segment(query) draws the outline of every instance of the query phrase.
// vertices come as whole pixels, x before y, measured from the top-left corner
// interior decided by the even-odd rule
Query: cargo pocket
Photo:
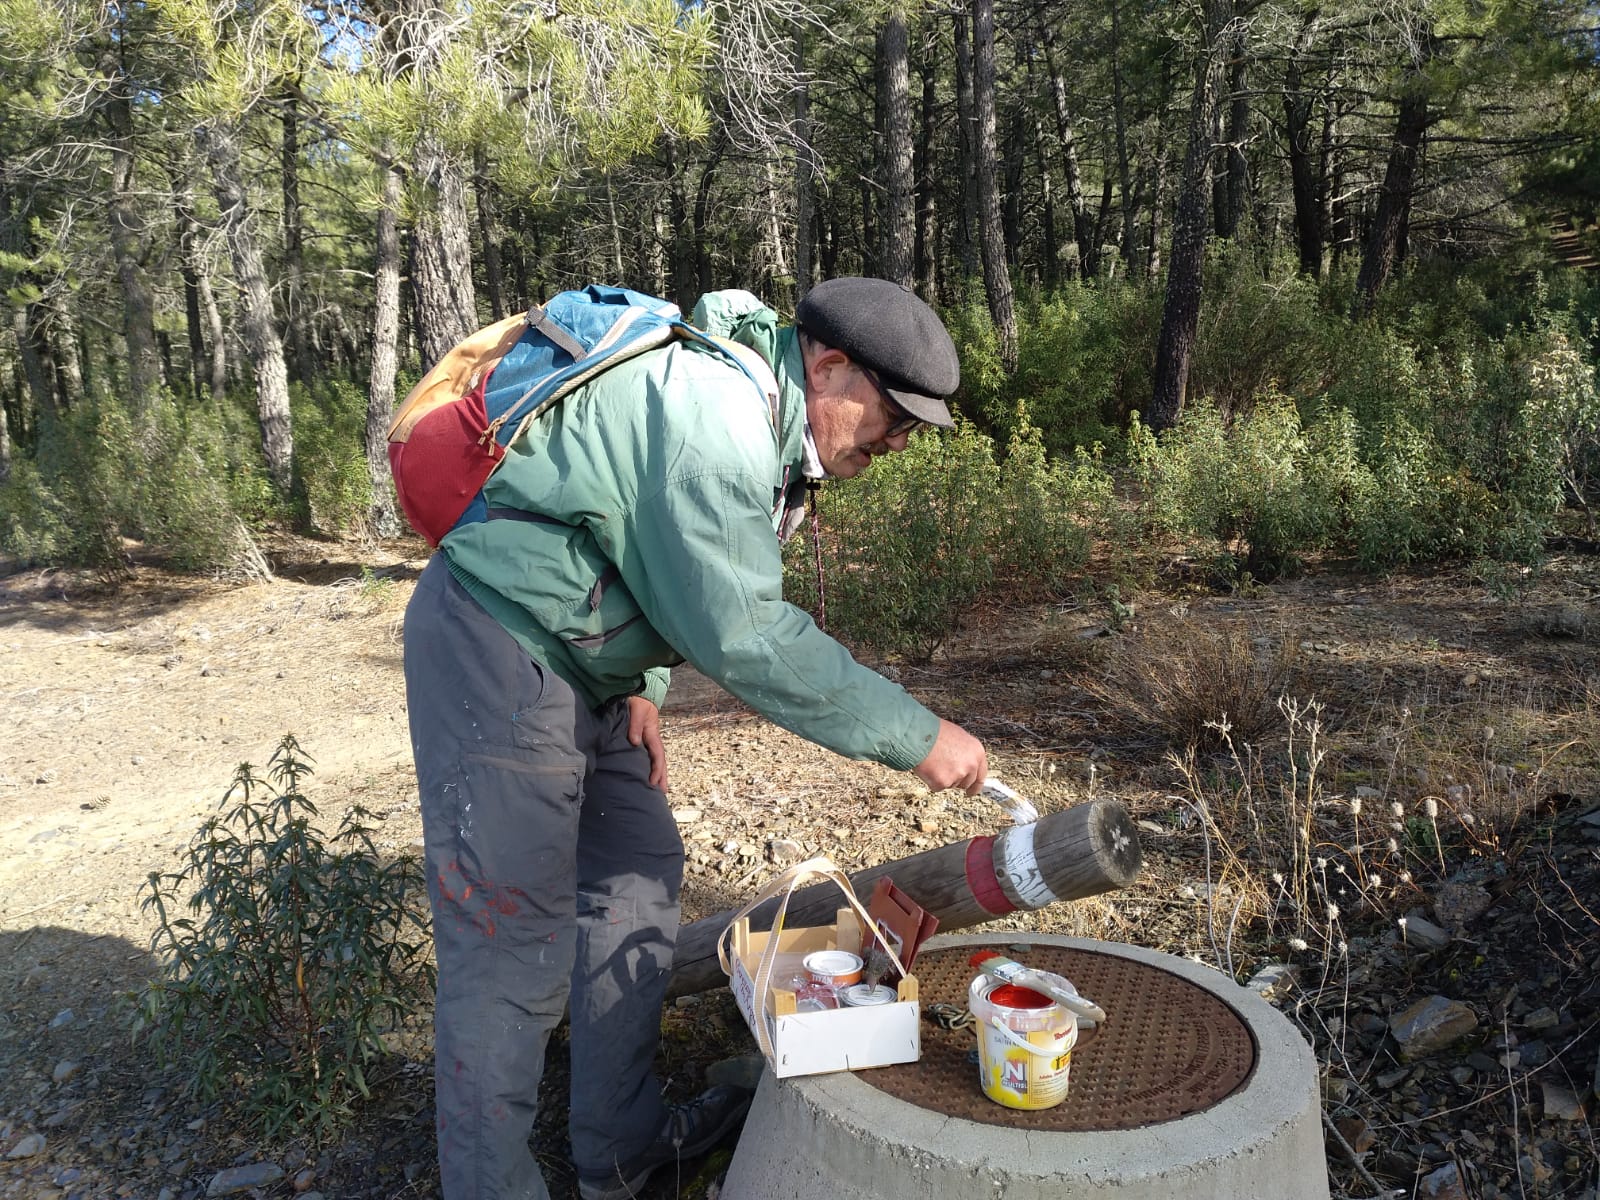
[[[430,884],[437,886],[441,911],[475,927],[480,933],[505,939],[510,945],[546,940],[572,919],[583,759],[546,750],[478,743],[460,753],[455,804],[442,807],[435,821],[453,821],[453,828],[429,830]]]

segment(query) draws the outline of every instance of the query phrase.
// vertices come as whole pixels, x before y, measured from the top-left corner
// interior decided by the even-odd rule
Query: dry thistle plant
[[[1109,653],[1104,677],[1086,686],[1105,706],[1113,719],[1133,734],[1157,734],[1180,751],[1192,749],[1203,755],[1223,748],[1229,739],[1251,745],[1268,733],[1278,721],[1277,698],[1286,690],[1295,660],[1295,645],[1285,637],[1267,637],[1240,626],[1211,630],[1185,625],[1146,631],[1138,640],[1124,639]]]

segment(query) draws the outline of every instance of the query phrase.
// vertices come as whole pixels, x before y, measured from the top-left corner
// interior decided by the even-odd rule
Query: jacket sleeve
[[[898,685],[856,662],[844,647],[817,628],[808,613],[782,600],[782,558],[770,516],[771,481],[748,464],[716,464],[701,460],[670,476],[657,494],[641,494],[631,512],[622,514],[624,535],[614,562],[650,622],[691,664],[777,724],[847,757],[871,759],[907,771],[922,762],[937,738],[939,719]]]

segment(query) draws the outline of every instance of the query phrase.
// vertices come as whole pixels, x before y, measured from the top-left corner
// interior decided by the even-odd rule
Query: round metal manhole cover
[[[980,1090],[974,1029],[944,1030],[923,1018],[921,1059],[916,1063],[860,1071],[858,1079],[911,1104],[949,1116],[1020,1129],[1063,1132],[1129,1130],[1168,1121],[1212,1107],[1248,1081],[1256,1062],[1256,1046],[1248,1026],[1225,1002],[1203,988],[1161,968],[1115,955],[1036,942],[1007,951],[1004,941],[992,944],[1031,966],[1065,976],[1109,1014],[1106,1024],[1081,1036],[1072,1056],[1069,1095],[1058,1107],[1016,1111],[992,1101]],[[968,986],[975,973],[968,963],[978,944],[919,953],[915,965],[923,1006],[940,1001],[966,1008]]]

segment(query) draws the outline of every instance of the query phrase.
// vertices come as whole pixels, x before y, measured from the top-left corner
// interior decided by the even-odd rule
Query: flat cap
[[[957,389],[960,381],[960,364],[952,339],[934,311],[910,289],[888,280],[864,277],[842,277],[820,283],[809,291],[796,310],[796,324],[805,332],[877,374],[893,399],[912,415],[931,424],[947,428],[955,424],[943,399]]]

